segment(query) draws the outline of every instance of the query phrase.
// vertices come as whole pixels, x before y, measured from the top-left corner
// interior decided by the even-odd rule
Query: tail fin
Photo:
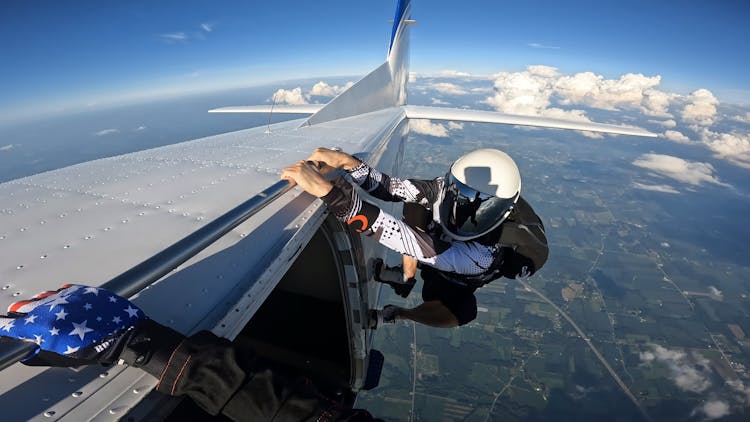
[[[409,26],[416,22],[411,17],[411,0],[399,0],[393,25],[388,57],[387,61],[390,65],[394,84],[397,91],[397,105],[405,105],[407,97],[406,94],[406,84],[408,80],[409,66],[409,49],[410,33]]]
[[[304,125],[312,125],[374,111],[406,104],[406,84],[408,79],[409,49],[409,25],[415,23],[411,18],[411,7],[410,0],[399,0],[393,25],[388,53],[387,61],[355,84],[332,100],[306,121]]]

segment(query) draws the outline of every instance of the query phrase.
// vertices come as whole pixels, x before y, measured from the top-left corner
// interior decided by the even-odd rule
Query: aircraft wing
[[[506,114],[492,111],[411,105],[402,106],[407,118],[412,119],[447,120],[456,121],[504,124],[550,128],[577,130],[650,137],[657,137],[658,135],[641,128],[631,126],[606,124],[584,121],[577,121],[558,119],[540,116],[530,116]],[[285,105],[264,105],[223,107],[209,110],[210,113],[268,113],[291,114],[315,114],[325,106],[324,104],[313,104]]]
[[[301,119],[214,136],[120,156],[88,162],[0,184],[0,197],[4,201],[0,215],[0,245],[3,255],[0,271],[0,308],[69,282],[98,286],[167,247],[279,181],[282,168],[307,157],[316,146],[340,147],[350,152],[369,152],[371,163],[387,163],[379,158],[383,153],[392,161],[396,155],[386,152],[391,133],[400,141],[406,132],[402,110],[396,107],[346,119],[300,128]],[[185,334],[206,328],[221,336],[233,338],[256,312],[328,215],[322,203],[295,187],[221,239],[131,299],[152,318]],[[90,420],[97,415],[103,420],[116,420],[139,402],[157,382],[138,368],[92,366],[80,369],[32,367],[15,364],[4,370],[0,379],[0,397],[4,403],[24,403],[4,408],[5,420],[45,420],[51,415],[68,420]],[[344,291],[353,305],[363,284],[352,282]],[[368,356],[363,336],[350,338],[360,357]],[[356,280],[356,267],[345,268],[348,281]],[[335,246],[343,243],[343,235],[335,237]],[[33,393],[48,399],[28,400]],[[362,312],[353,306],[348,312]]]
[[[527,126],[553,128],[577,130],[650,137],[654,137],[658,135],[641,128],[636,127],[605,124],[590,122],[565,120],[536,116],[513,115],[490,111],[424,106],[407,105],[403,107],[406,113],[407,118],[414,119],[448,120],[470,122],[494,123]]]
[[[313,114],[323,108],[325,104],[306,104],[294,105],[283,104],[279,105],[264,105],[242,106],[233,106],[216,108],[208,111],[210,113],[269,113],[292,114]]]
[[[374,152],[383,135],[381,127],[392,127],[404,118],[397,107],[337,122],[298,129],[300,119],[272,125],[270,132],[263,126],[129,154],[92,161],[0,184],[0,196],[3,200],[0,235],[3,257],[0,269],[0,308],[45,290],[54,290],[64,283],[99,285],[163,249],[278,181],[282,168],[305,158],[318,146],[340,147],[349,152]],[[255,264],[262,269],[268,262],[260,254],[242,257],[242,267],[227,262],[212,269],[200,271],[182,285],[173,284],[170,294],[184,299],[184,303],[151,301],[154,294],[142,294],[136,302],[149,313],[174,322],[173,328],[186,332],[207,324],[206,315],[222,297],[231,294],[240,272]],[[258,216],[233,232],[183,268],[254,235],[269,220],[276,219],[280,225],[258,236],[257,243],[267,254],[277,242],[285,242],[289,233],[294,233],[295,217],[315,201],[295,188]],[[283,218],[277,213],[296,200],[288,216]],[[218,279],[215,271],[224,271],[224,276]],[[186,305],[192,301],[190,311],[185,315]]]

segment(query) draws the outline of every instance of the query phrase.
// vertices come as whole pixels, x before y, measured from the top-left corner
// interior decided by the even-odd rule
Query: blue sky
[[[124,101],[306,77],[364,74],[384,60],[396,0],[372,1],[288,1],[266,2],[230,1],[131,1],[111,2],[89,1],[7,1],[0,4],[0,113],[8,116],[92,107],[119,100]],[[750,83],[748,77],[750,26],[746,25],[750,4],[742,1],[620,2],[582,1],[552,1],[520,2],[415,0],[413,16],[419,22],[412,33],[412,70],[424,74],[450,68],[479,74],[518,70],[537,64],[557,67],[562,72],[592,71],[610,78],[630,72],[662,76],[662,87],[684,94],[700,88],[708,88],[723,102],[750,104]]]

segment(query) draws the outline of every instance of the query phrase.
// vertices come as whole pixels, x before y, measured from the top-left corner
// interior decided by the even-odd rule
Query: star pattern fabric
[[[79,285],[65,285],[56,291],[42,293],[29,300],[14,303],[8,307],[8,316],[0,318],[0,336],[10,337],[35,343],[39,347],[36,351],[42,350],[73,357],[78,352],[94,346],[98,352],[107,348],[114,337],[130,329],[146,318],[145,313],[131,302],[104,289]]]

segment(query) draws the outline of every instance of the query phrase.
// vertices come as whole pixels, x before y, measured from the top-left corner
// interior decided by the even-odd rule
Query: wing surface
[[[528,126],[577,130],[650,137],[655,137],[658,135],[641,128],[635,127],[596,123],[592,122],[564,120],[537,116],[512,115],[489,111],[423,106],[407,105],[402,107],[406,113],[407,118],[414,119],[448,120],[470,122],[493,123]]]
[[[313,114],[323,108],[324,104],[311,104],[291,105],[284,104],[280,105],[265,105],[243,106],[233,106],[216,108],[208,111],[210,113],[269,113],[292,114]]]
[[[97,160],[0,184],[0,251],[0,307],[70,282],[98,286],[157,253],[278,181],[281,168],[305,158],[316,146],[337,146],[352,152],[374,152],[383,148],[382,140],[404,119],[403,111],[397,107],[312,126],[300,126],[304,119],[233,132],[124,155]],[[312,223],[326,214],[320,202],[295,187],[214,244],[132,299],[151,317],[184,333],[210,328],[220,335],[230,336],[232,330],[241,327],[273,289],[274,274],[285,271],[279,263],[292,261]],[[42,414],[52,408],[57,416],[80,421],[102,412],[105,421],[119,418],[114,410],[130,408],[145,393],[135,394],[132,390],[148,391],[156,381],[135,369],[111,368],[102,376],[103,368],[91,367],[79,373],[65,369],[30,368],[17,364],[6,369],[0,379],[0,397],[9,403],[25,403],[5,409],[7,420],[44,420]],[[41,391],[52,401],[27,400],[30,394]],[[84,391],[83,396],[71,396],[71,391]]]
[[[0,198],[4,199],[0,213],[0,244],[3,254],[0,270],[0,309],[19,299],[56,288],[65,283],[101,284],[151,256],[277,182],[284,167],[304,158],[317,146],[337,146],[352,153],[373,151],[372,140],[382,136],[382,130],[404,117],[399,107],[377,112],[318,125],[300,127],[300,119],[277,124],[238,131],[124,155],[92,161],[0,184]],[[236,283],[236,278],[204,275],[180,287],[174,296],[185,298],[184,304],[194,300],[188,313],[174,303],[137,303],[156,318],[174,321],[174,329],[190,332]],[[274,206],[225,237],[236,242],[262,227],[266,220],[284,220],[275,214],[301,194],[295,189],[277,201]],[[287,228],[282,226],[258,239],[259,248],[268,251]],[[261,255],[243,257],[245,268]],[[215,248],[213,254],[230,244],[226,243]],[[221,270],[231,273],[232,264]],[[202,285],[209,286],[204,293]]]

